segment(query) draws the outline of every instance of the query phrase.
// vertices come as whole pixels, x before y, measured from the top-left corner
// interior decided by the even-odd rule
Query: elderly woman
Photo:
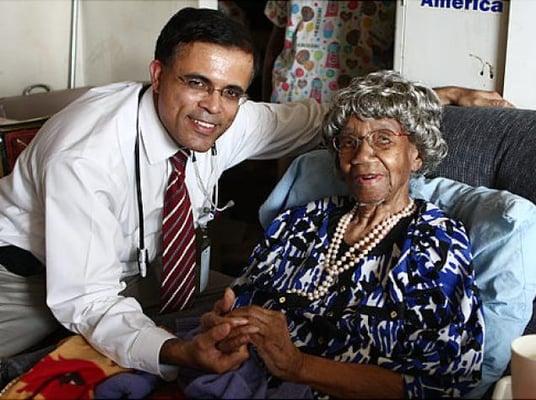
[[[393,71],[381,71],[355,80],[337,95],[323,125],[324,134],[336,156],[337,164],[351,194],[349,198],[331,197],[286,211],[276,218],[267,230],[265,239],[255,249],[246,272],[235,283],[235,310],[228,315],[247,319],[249,325],[236,329],[236,337],[223,345],[250,340],[272,375],[284,380],[310,385],[317,395],[327,394],[339,397],[460,397],[479,381],[483,353],[483,318],[471,262],[471,249],[464,227],[432,204],[409,197],[410,175],[430,171],[446,154],[446,145],[440,134],[441,105],[433,91],[424,86],[409,82]]]

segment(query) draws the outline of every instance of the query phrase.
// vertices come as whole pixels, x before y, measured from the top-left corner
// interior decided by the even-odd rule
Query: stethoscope
[[[141,182],[141,173],[139,144],[141,133],[139,122],[140,105],[143,95],[151,85],[144,85],[141,89],[138,95],[138,99],[136,117],[136,128],[137,132],[135,146],[135,181],[138,208],[139,234],[137,253],[137,261],[140,274],[142,277],[146,277],[147,272],[148,254],[148,250],[145,246],[144,233],[144,219],[143,200]],[[195,152],[191,151],[191,159],[193,163],[197,184],[202,193],[205,198],[204,204],[209,204],[199,213],[198,224],[202,230],[206,231],[208,222],[214,219],[217,213],[234,206],[234,202],[230,200],[222,207],[218,207],[219,195],[218,184],[217,180],[212,190],[204,185],[198,169]],[[209,177],[209,182],[211,182],[216,172],[215,161],[217,154],[216,144],[214,143],[211,149],[211,173]]]

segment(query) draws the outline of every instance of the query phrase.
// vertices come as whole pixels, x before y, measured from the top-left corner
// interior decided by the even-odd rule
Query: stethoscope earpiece
[[[199,215],[198,221],[201,226],[206,226],[206,223],[214,219],[216,213],[221,212],[235,205],[233,200],[228,201],[223,207],[218,207],[219,197],[219,185],[216,179],[216,183],[210,192],[209,188],[204,186],[197,165],[197,159],[194,151],[191,151],[192,157],[192,161],[198,186],[205,197],[203,204],[209,203],[209,207],[202,208],[202,214]],[[212,182],[216,170],[214,162],[215,158],[217,155],[217,148],[215,142],[211,148],[211,172],[207,182]]]
[[[216,208],[217,211],[221,212],[225,210],[234,206],[235,204],[233,200],[229,200],[224,206],[220,208]]]

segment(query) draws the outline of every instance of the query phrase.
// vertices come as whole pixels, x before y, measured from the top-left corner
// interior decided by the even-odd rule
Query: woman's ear
[[[423,165],[423,161],[419,152],[415,145],[412,145],[412,149],[411,154],[412,152],[411,159],[411,172],[414,173],[418,172],[422,167]]]
[[[419,157],[415,159],[412,168],[412,172],[417,172],[421,169],[423,164],[422,160],[419,155]]]

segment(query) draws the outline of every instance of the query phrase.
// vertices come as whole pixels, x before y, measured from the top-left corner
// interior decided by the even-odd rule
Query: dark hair
[[[163,28],[160,33],[156,43],[155,54],[155,59],[168,66],[170,62],[183,45],[195,42],[201,42],[219,45],[225,47],[232,47],[237,48],[253,56],[254,60],[254,74],[258,69],[258,59],[251,34],[248,28],[240,23],[233,20],[221,12],[216,10],[206,9],[198,9],[189,7],[180,10],[174,15],[170,19]]]

